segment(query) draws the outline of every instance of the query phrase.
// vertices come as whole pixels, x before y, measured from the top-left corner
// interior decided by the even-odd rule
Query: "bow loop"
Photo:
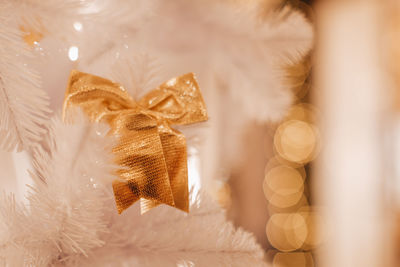
[[[188,212],[189,205],[188,194],[186,141],[182,133],[171,128],[169,124],[188,124],[207,120],[207,112],[195,76],[191,73],[172,79],[145,95],[139,102],[135,102],[122,86],[106,79],[77,71],[72,70],[65,97],[63,111],[64,119],[70,107],[79,106],[89,117],[93,121],[106,121],[111,127],[111,133],[119,137],[118,145],[112,149],[118,164],[123,167],[118,172],[120,179],[113,181],[113,187],[117,208],[120,213],[141,198],[142,213],[162,203],[163,203]]]
[[[70,76],[65,96],[63,110],[63,114],[64,118],[68,109],[73,106],[78,106],[89,116],[92,121],[101,121],[103,117],[112,111],[119,111],[133,108],[137,105],[123,87],[106,79],[96,76],[74,70],[72,70]]]
[[[151,91],[140,100],[140,104],[150,110],[158,113],[171,124],[177,125],[194,123],[204,121],[208,119],[205,104],[200,91],[199,86],[193,73],[189,73],[170,80],[162,84],[156,89]]]

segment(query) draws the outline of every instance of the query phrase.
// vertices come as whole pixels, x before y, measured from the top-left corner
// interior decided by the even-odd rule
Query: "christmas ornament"
[[[185,137],[178,131],[170,127],[171,124],[184,125],[207,120],[206,108],[196,80],[192,73],[171,79],[146,95],[138,103],[133,100],[122,86],[100,77],[72,70],[67,90],[64,105],[64,116],[70,107],[80,107],[88,114],[92,121],[103,121],[109,124],[113,134],[120,137],[120,143],[113,149],[117,163],[124,167],[118,172],[121,179],[114,181],[113,185],[117,207],[120,213],[141,198],[142,213],[161,203],[164,203],[187,212],[189,207],[188,202],[187,157]]]

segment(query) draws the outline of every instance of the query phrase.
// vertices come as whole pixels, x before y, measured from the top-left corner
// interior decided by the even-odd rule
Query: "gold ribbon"
[[[79,107],[89,116],[92,121],[101,122],[107,122],[111,127],[111,133],[119,137],[119,142],[113,149],[117,164],[124,167],[118,171],[120,179],[114,181],[113,186],[116,204],[119,214],[140,199],[142,213],[162,203],[172,206],[187,212],[189,208],[187,158],[185,137],[182,133],[170,127],[170,125],[184,125],[204,121],[208,118],[204,101],[194,74],[191,73],[169,80],[150,92],[137,102],[130,96],[122,86],[107,79],[74,70],[71,73],[64,102],[63,117],[71,107]]]

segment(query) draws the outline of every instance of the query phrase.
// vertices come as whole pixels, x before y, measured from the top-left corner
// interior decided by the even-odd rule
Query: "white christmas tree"
[[[243,266],[264,266],[263,251],[251,234],[236,229],[225,218],[224,211],[203,192],[190,194],[191,207],[189,215],[167,206],[160,206],[140,216],[137,204],[118,216],[115,207],[111,183],[116,177],[115,171],[120,167],[112,164],[111,149],[115,141],[107,135],[107,125],[89,123],[79,112],[65,124],[57,114],[50,120],[49,100],[40,83],[47,77],[35,69],[38,53],[24,43],[20,29],[21,24],[29,25],[33,31],[43,32],[46,38],[62,40],[77,40],[81,55],[79,67],[116,78],[136,95],[153,87],[152,80],[162,81],[167,76],[149,74],[140,62],[132,72],[131,58],[121,59],[128,51],[143,52],[171,65],[165,75],[169,76],[195,70],[204,80],[201,87],[215,88],[219,80],[210,77],[223,76],[233,97],[241,101],[248,116],[262,121],[279,118],[290,103],[291,95],[283,84],[284,75],[278,71],[268,72],[281,63],[296,62],[311,46],[311,28],[301,14],[284,9],[270,19],[259,19],[259,3],[239,7],[224,1],[159,1],[155,0],[111,1],[50,1],[20,0],[0,3],[0,15],[5,22],[0,28],[0,147],[9,151],[15,148],[26,150],[32,159],[33,168],[30,172],[34,183],[29,186],[26,205],[15,200],[12,194],[2,193],[0,207],[0,262],[6,266]],[[129,62],[127,66],[117,69],[109,56],[110,52],[114,60]],[[82,38],[80,25],[88,28]],[[60,84],[61,92],[62,96],[66,84]],[[102,62],[115,69],[104,68]],[[239,97],[245,89],[247,97]],[[121,51],[128,44],[129,50]],[[128,39],[121,38],[127,33]]]

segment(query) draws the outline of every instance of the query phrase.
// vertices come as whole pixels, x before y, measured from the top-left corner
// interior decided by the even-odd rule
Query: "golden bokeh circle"
[[[314,265],[313,256],[309,253],[297,252],[295,253],[276,253],[274,257],[272,266],[275,267],[313,267]]]
[[[304,164],[309,162],[315,157],[319,135],[317,128],[312,124],[304,121],[298,120],[290,120],[281,124],[276,131],[274,138],[274,146],[279,156],[289,161]]]
[[[264,174],[267,174],[269,171],[270,170],[276,167],[281,165],[285,165],[296,169],[303,177],[304,181],[306,178],[306,171],[303,164],[292,164],[292,162],[287,161],[278,156],[277,154],[269,159],[267,164],[266,165],[264,170]]]
[[[276,213],[285,213],[296,212],[300,210],[301,210],[301,208],[309,205],[307,198],[303,195],[299,201],[294,205],[286,208],[282,208],[278,207],[275,206],[270,203],[268,203],[267,210],[268,210],[268,214],[272,215]]]
[[[266,226],[266,233],[269,241],[272,246],[281,251],[289,252],[290,251],[294,251],[301,248],[306,240],[308,231],[306,222],[304,218],[301,214],[297,213],[284,213],[280,214],[276,214],[272,215]]]
[[[324,229],[325,225],[323,217],[319,212],[313,211],[312,210],[309,206],[309,210],[301,211],[301,209],[300,208],[300,213],[304,218],[306,222],[308,230],[308,235],[303,245],[303,249],[306,250],[311,250],[316,248],[320,246],[325,240],[325,238],[321,229]],[[301,208],[305,210],[305,207]]]
[[[303,195],[304,187],[304,178],[301,173],[297,170],[291,167],[282,165],[277,165],[279,166],[274,167],[267,172],[264,180],[263,187],[264,193],[269,203],[277,207],[282,208],[286,208],[297,204]]]

